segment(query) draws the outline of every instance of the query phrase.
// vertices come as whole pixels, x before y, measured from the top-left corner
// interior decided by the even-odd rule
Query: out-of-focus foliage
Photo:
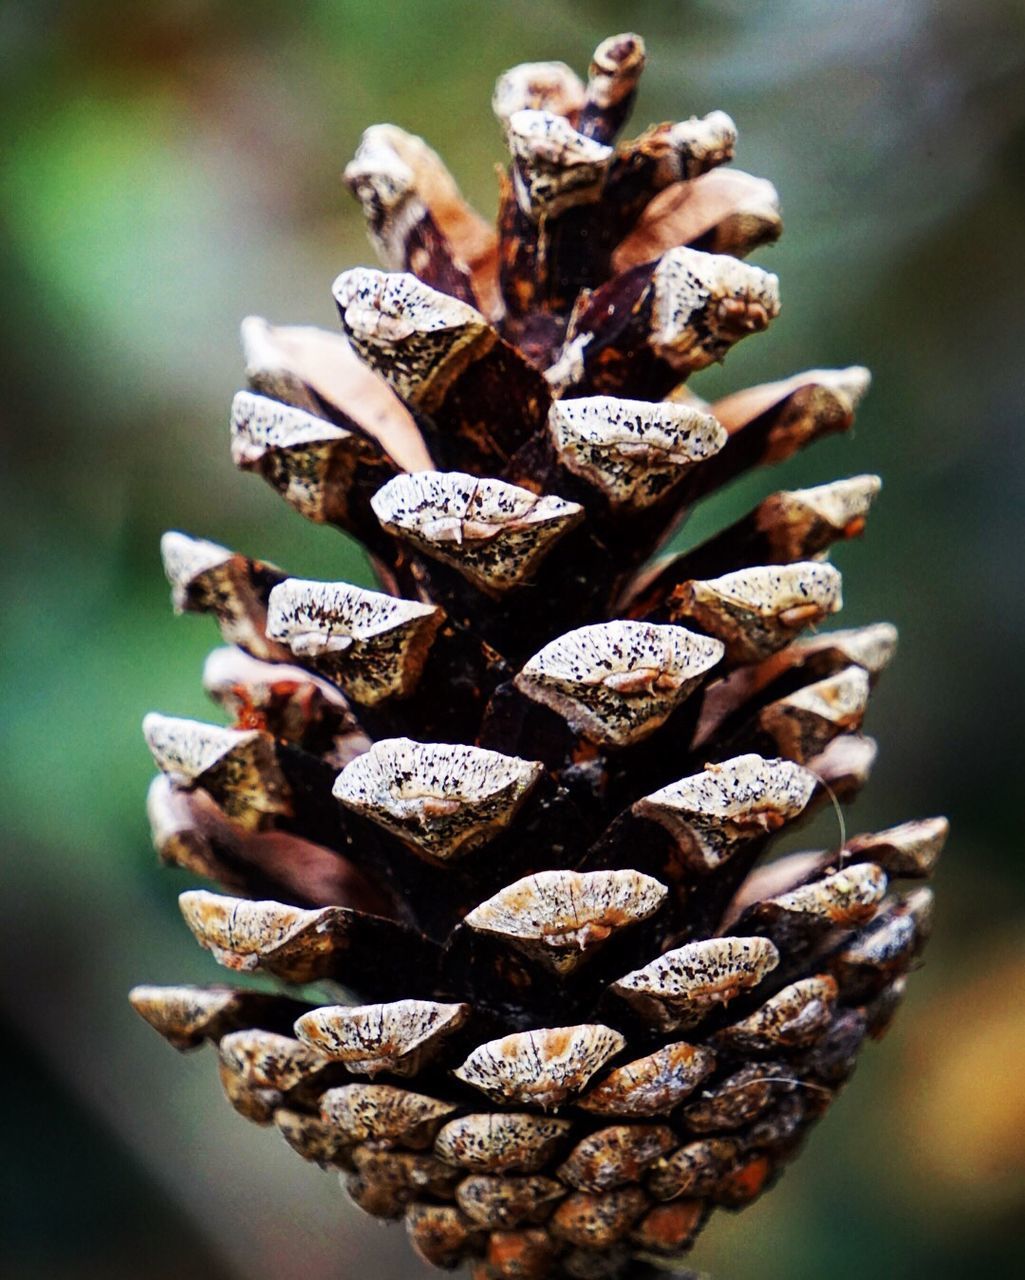
[[[1023,481],[1022,366],[1025,15],[1017,0],[817,0],[505,1],[271,0],[8,0],[0,9],[0,95],[5,113],[0,218],[8,249],[0,267],[6,468],[4,829],[0,996],[12,1042],[0,1208],[5,1217],[0,1268],[10,1278],[243,1275],[249,1280],[414,1275],[400,1232],[381,1233],[344,1203],[331,1178],[302,1167],[274,1136],[239,1124],[218,1095],[209,1057],[179,1060],[129,1012],[124,993],[132,982],[215,978],[176,917],[177,876],[155,868],[142,812],[150,765],[136,726],[147,707],[204,715],[199,666],[215,635],[205,620],[172,620],[155,548],[162,528],[179,525],[313,577],[365,575],[364,566],[337,533],[306,526],[257,481],[234,473],[227,456],[227,408],[240,376],[235,327],[246,312],[334,326],[329,286],[338,269],[370,258],[358,216],[337,177],[365,125],[387,118],[428,136],[481,208],[492,209],[500,141],[486,108],[495,74],[514,61],[557,56],[582,67],[600,36],[631,27],[646,35],[652,59],[636,114],[639,124],[724,107],[741,126],[740,164],[779,185],[787,228],[782,243],[757,258],[782,274],[785,314],[765,339],[741,348],[698,389],[734,386],[816,365],[866,362],[877,377],[854,439],[836,439],[725,496],[710,521],[778,486],[879,469],[887,485],[865,541],[841,551],[850,621],[893,618],[903,646],[869,720],[883,747],[874,784],[848,821],[858,831],[943,809],[955,825],[938,884],[938,930],[902,1018],[777,1190],[741,1218],[718,1220],[698,1247],[694,1264],[728,1280],[1008,1274],[1025,1190],[1021,928],[1025,918],[1019,821]]]

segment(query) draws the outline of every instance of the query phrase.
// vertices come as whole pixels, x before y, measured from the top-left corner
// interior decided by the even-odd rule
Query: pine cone
[[[277,1128],[303,1158],[337,1169],[354,1202],[378,1217],[404,1219],[417,1252],[441,1268],[469,1260],[476,1280],[609,1277],[680,1264],[713,1207],[742,1208],[768,1187],[849,1076],[862,1041],[885,1031],[929,930],[930,890],[890,891],[891,882],[927,879],[947,833],[943,818],[911,822],[828,849],[765,860],[770,843],[824,804],[850,799],[867,780],[876,746],[859,732],[870,691],[896,648],[891,625],[815,633],[841,607],[841,576],[826,558],[831,543],[860,533],[880,480],[870,475],[773,495],[709,542],[653,560],[693,504],[741,474],[849,427],[869,376],[862,368],[808,372],[706,404],[684,384],[779,313],[777,278],[741,259],[780,233],[776,194],[766,181],[728,170],[736,131],[724,113],[654,127],[616,147],[645,60],[642,40],[624,34],[598,47],[585,85],[561,62],[517,67],[499,79],[493,102],[513,158],[501,185],[497,235],[472,211],[427,143],[387,124],[370,128],[346,173],[388,270],[349,269],[333,285],[345,336],[248,319],[242,327],[248,385],[232,405],[232,458],[265,478],[302,514],[361,540],[383,590],[307,580],[177,532],[162,545],[176,609],[213,614],[229,647],[211,654],[204,682],[235,723],[228,728],[152,714],[144,732],[159,769],[148,804],[160,857],[226,889],[184,892],[180,909],[199,943],[229,970],[263,973],[293,987],[291,996],[227,987],[137,987],[134,1007],[178,1049],[216,1043],[224,1091],[244,1117]]]

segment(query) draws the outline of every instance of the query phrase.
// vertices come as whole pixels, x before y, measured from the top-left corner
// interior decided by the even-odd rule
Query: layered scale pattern
[[[264,987],[137,987],[134,1007],[178,1049],[214,1044],[227,1097],[245,1118],[276,1128],[304,1159],[338,1170],[353,1201],[378,1217],[404,1219],[416,1251],[440,1268],[468,1263],[476,1280],[615,1277],[680,1266],[711,1210],[742,1208],[770,1185],[848,1078],[863,1040],[884,1033],[930,929],[929,876],[947,834],[943,818],[915,820],[820,851],[770,857],[771,844],[824,805],[850,800],[867,780],[877,749],[860,731],[870,693],[896,649],[891,625],[818,630],[841,606],[841,576],[828,560],[830,544],[860,534],[880,481],[869,475],[770,496],[710,541],[658,558],[694,503],[740,475],[850,427],[869,375],[861,368],[811,371],[705,403],[687,381],[779,313],[777,278],[743,259],[781,231],[775,193],[768,182],[729,169],[736,129],[724,113],[658,125],[617,146],[645,59],[640,37],[624,34],[597,48],[586,84],[561,62],[520,66],[500,77],[493,103],[513,160],[501,183],[497,232],[472,211],[428,144],[389,124],[370,128],[346,172],[387,270],[348,269],[334,283],[342,333],[245,321],[246,381],[231,411],[232,459],[270,483],[300,514],[360,539],[378,572],[379,590],[305,579],[182,532],[166,534],[162,551],[177,610],[211,614],[227,644],[210,655],[204,683],[232,726],[149,715],[144,735],[158,767],[148,807],[159,856],[220,887],[181,895],[185,924],[225,969],[274,978]]]

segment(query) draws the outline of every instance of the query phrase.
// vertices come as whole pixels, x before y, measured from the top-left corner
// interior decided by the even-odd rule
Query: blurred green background
[[[124,993],[134,981],[214,980],[214,962],[191,943],[175,910],[182,879],[155,867],[142,807],[151,768],[137,725],[147,708],[204,716],[199,669],[216,636],[206,619],[172,619],[156,548],[162,529],[181,526],[312,577],[363,576],[361,561],[335,532],[302,524],[260,481],[234,473],[227,454],[227,406],[241,376],[235,326],[245,313],[336,327],[329,286],[340,268],[371,259],[358,214],[337,178],[367,124],[390,119],[429,138],[481,209],[492,210],[501,143],[487,107],[495,75],[515,61],[560,57],[584,70],[595,42],[615,30],[640,30],[651,55],[634,123],[727,109],[740,125],[739,165],[777,182],[787,228],[782,243],[755,258],[782,275],[784,316],[695,385],[701,392],[739,386],[814,366],[866,362],[876,378],[856,431],[726,493],[693,531],[741,510],[772,488],[877,469],[886,485],[865,541],[840,551],[849,623],[893,618],[903,645],[868,721],[882,748],[873,785],[848,818],[851,832],[945,810],[955,827],[940,876],[937,932],[899,1024],[884,1046],[870,1048],[852,1086],[778,1189],[740,1217],[720,1216],[698,1245],[693,1264],[723,1280],[999,1276],[1017,1269],[1025,1185],[1025,900],[1020,829],[1023,480],[1022,381],[1025,8],[1018,0],[735,0],[632,3],[441,0],[170,0],[136,3],[5,0],[0,6],[2,300],[5,552],[3,840],[0,1011],[7,1039],[0,1270],[10,1280],[202,1276],[273,1280],[420,1276],[399,1230],[383,1230],[347,1205],[332,1177],[302,1165],[274,1136],[239,1121],[221,1098],[209,1054],[179,1059],[129,1012]]]

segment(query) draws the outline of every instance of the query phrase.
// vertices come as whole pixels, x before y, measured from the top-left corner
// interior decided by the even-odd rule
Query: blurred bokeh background
[[[149,0],[5,0],[0,6],[0,95],[4,116],[0,194],[5,514],[3,851],[0,932],[5,1117],[0,1165],[0,1270],[9,1280],[222,1277],[268,1280],[419,1277],[400,1230],[385,1231],[346,1205],[333,1177],[302,1165],[275,1136],[238,1121],[220,1095],[208,1055],[180,1059],[129,1012],[124,993],[134,981],[214,980],[215,963],[192,944],[175,910],[181,878],[154,865],[142,805],[151,767],[137,727],[147,708],[205,715],[198,674],[215,634],[206,619],[172,619],[156,549],[161,530],[181,526],[312,577],[367,579],[361,562],[338,533],[302,524],[259,480],[233,472],[227,453],[227,406],[241,376],[235,326],[245,313],[335,327],[329,284],[340,268],[371,259],[358,213],[337,178],[366,124],[389,119],[428,137],[481,209],[492,210],[501,144],[487,108],[494,76],[514,61],[559,57],[582,69],[601,36],[629,28],[645,34],[651,56],[634,123],[727,109],[741,127],[740,166],[775,180],[783,199],[785,238],[755,259],[782,274],[785,313],[772,329],[695,383],[700,391],[739,386],[813,366],[866,362],[876,378],[856,431],[724,495],[688,538],[775,488],[878,469],[886,485],[865,540],[840,551],[849,623],[891,618],[901,627],[902,652],[876,699],[868,727],[883,745],[873,784],[847,820],[851,832],[945,810],[955,829],[939,878],[938,929],[901,1019],[883,1047],[871,1047],[850,1089],[775,1192],[738,1218],[720,1215],[697,1247],[693,1265],[724,1280],[1002,1276],[1017,1269],[1025,1194],[1025,883],[1020,819],[1023,506],[1022,325],[1025,297],[1025,7],[1017,0],[654,0],[638,3],[591,0]]]

